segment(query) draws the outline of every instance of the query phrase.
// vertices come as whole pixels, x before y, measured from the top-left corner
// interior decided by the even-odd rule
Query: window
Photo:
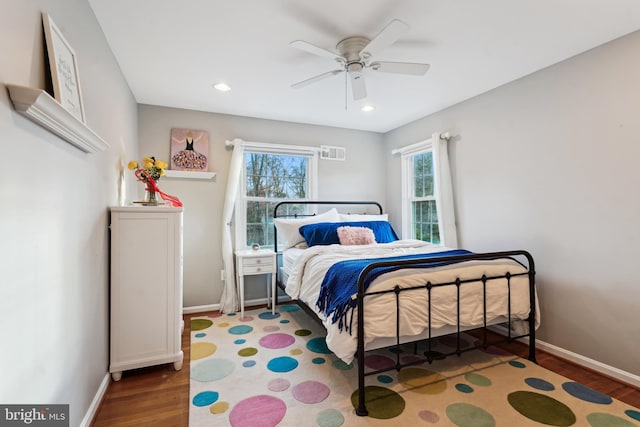
[[[403,153],[402,161],[403,185],[403,237],[421,240],[437,244],[441,243],[438,218],[438,209],[435,192],[433,153],[430,145],[421,144]]]
[[[258,149],[247,146],[244,155],[242,193],[238,200],[237,211],[237,247],[246,247],[256,243],[262,246],[273,246],[273,209],[277,203],[284,200],[309,199],[315,198],[315,192],[317,154],[315,150],[275,146],[271,149],[262,146]]]
[[[416,239],[438,244],[440,243],[436,201],[434,195],[433,151],[429,151],[422,153],[413,155],[411,165],[412,190],[410,188],[409,198],[411,206],[411,215],[410,219],[411,237]]]

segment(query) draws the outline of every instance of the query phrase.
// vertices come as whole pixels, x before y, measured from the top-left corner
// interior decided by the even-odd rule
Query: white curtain
[[[233,152],[230,164],[227,180],[227,185],[223,210],[222,248],[223,262],[225,274],[225,279],[224,286],[220,303],[220,311],[224,313],[234,312],[238,310],[238,303],[237,290],[235,280],[234,256],[232,228],[234,213],[234,209],[240,185],[244,153],[244,146],[241,140],[233,140]]]
[[[454,248],[458,248],[457,231],[455,222],[454,199],[447,145],[449,138],[443,138],[440,133],[433,133],[431,138],[433,154],[435,188],[434,189],[437,206],[439,228],[441,244],[447,247]]]

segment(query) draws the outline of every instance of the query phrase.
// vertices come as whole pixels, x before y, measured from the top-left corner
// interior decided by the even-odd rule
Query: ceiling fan
[[[351,83],[353,99],[358,100],[365,98],[367,94],[365,81],[363,73],[365,69],[382,72],[420,76],[425,74],[429,68],[429,64],[418,63],[400,62],[370,61],[372,57],[380,51],[396,42],[409,28],[407,24],[395,18],[381,30],[379,34],[372,39],[360,36],[354,36],[345,38],[336,45],[335,52],[319,47],[305,41],[299,40],[291,42],[290,46],[307,52],[316,55],[333,59],[339,63],[341,67],[315,76],[291,85],[292,88],[300,88],[332,76],[345,72]]]

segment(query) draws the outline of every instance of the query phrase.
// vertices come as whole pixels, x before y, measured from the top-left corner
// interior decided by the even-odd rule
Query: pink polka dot
[[[403,363],[411,363],[416,362],[423,359],[423,358],[414,355],[410,355],[402,358]]]
[[[380,369],[387,369],[395,367],[395,361],[387,357],[379,355],[375,355],[365,356],[365,365],[370,368],[375,370]]]
[[[284,348],[289,346],[295,342],[295,338],[293,336],[283,333],[273,333],[275,334],[270,334],[263,337],[259,340],[259,343],[263,348],[278,349]]]
[[[275,392],[279,392],[284,391],[288,389],[290,385],[289,381],[283,378],[279,378],[277,379],[271,380],[268,384],[268,389]]]
[[[246,316],[243,318],[239,318],[239,321],[242,322],[249,322],[254,320],[255,319],[251,316]]]
[[[441,343],[448,346],[453,348],[457,348],[457,339],[456,335],[448,335],[450,336],[441,337],[440,340]],[[470,346],[470,344],[468,341],[461,337],[460,340],[460,348],[466,348]]]
[[[330,392],[329,388],[325,384],[315,381],[305,381],[293,387],[292,394],[295,399],[303,403],[312,404],[318,403],[324,401],[329,396]]]
[[[284,418],[286,411],[286,404],[280,399],[271,396],[263,395],[258,395],[242,400],[236,404],[229,414],[229,419],[231,426],[236,427],[244,426],[261,427],[275,427]]]
[[[439,422],[440,419],[438,415],[434,412],[426,410],[425,410],[418,412],[418,416],[424,421],[430,423],[435,423]]]
[[[264,332],[274,332],[280,330],[280,327],[276,326],[265,326],[263,329]]]
[[[218,312],[213,314],[208,315],[209,318],[218,318],[222,316],[222,314]]]

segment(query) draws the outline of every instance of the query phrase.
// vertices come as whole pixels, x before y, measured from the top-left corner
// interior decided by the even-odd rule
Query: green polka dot
[[[242,357],[249,357],[254,355],[257,354],[258,350],[257,349],[252,347],[247,347],[249,348],[244,348],[238,351],[237,354]]]
[[[203,330],[204,329],[208,328],[213,325],[212,321],[208,319],[191,319],[191,331]]]
[[[455,403],[447,406],[446,410],[446,414],[455,425],[459,427],[492,427],[496,426],[496,422],[493,416],[485,410],[476,406],[466,403]]]
[[[399,394],[392,390],[383,387],[373,386],[365,386],[365,404],[367,408],[369,417],[379,419],[389,419],[399,416],[405,410],[405,400]],[[358,389],[352,393],[351,398],[352,405],[357,409],[358,403]]]
[[[300,329],[295,331],[295,335],[300,336],[306,336],[311,335],[312,332],[310,330],[304,329]]]
[[[349,364],[345,363],[342,359],[337,359],[332,362],[333,367],[340,370],[350,370],[354,368],[354,366],[353,362]]]
[[[508,395],[508,402],[514,409],[524,416],[534,421],[548,425],[560,427],[565,426],[573,426],[576,422],[576,416],[570,408],[561,402],[546,395],[527,391],[516,391]]]
[[[586,416],[587,420],[592,427],[634,427],[637,425],[624,419],[610,414],[602,413],[592,413]]]
[[[345,420],[341,412],[335,409],[326,409],[319,413],[316,419],[318,426],[323,427],[339,427],[343,425]]]
[[[465,374],[465,379],[470,383],[474,385],[484,387],[491,386],[492,384],[491,380],[488,378],[482,375],[472,372],[468,372],[470,373]]]

